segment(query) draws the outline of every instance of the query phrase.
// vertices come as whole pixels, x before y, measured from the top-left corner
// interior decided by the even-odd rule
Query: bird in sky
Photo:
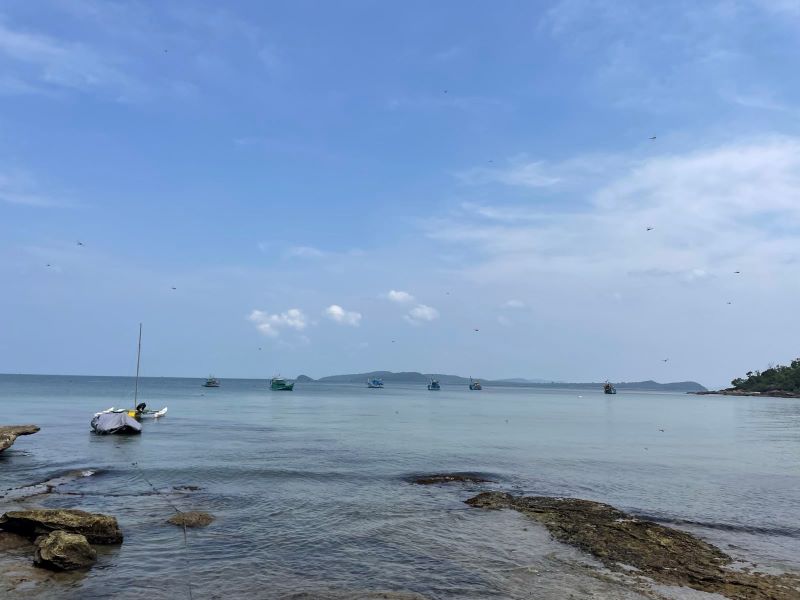
[[[649,138],[652,141],[657,139],[658,138],[654,135]]]
[[[666,359],[662,359],[662,362],[666,362],[665,363],[669,361],[669,358],[664,358]]]
[[[648,231],[651,231],[655,228],[651,226],[649,226],[645,229]]]
[[[84,246],[83,242],[79,241],[76,242],[78,246]]]
[[[734,270],[734,274],[741,274],[741,271],[737,271],[739,270],[735,271]]]
[[[733,303],[729,301],[728,300],[727,305],[731,305]]]
[[[479,332],[479,329],[477,328],[474,329],[475,332]]]
[[[49,264],[46,264],[46,267],[49,267],[47,268],[51,267],[51,264],[47,263]]]
[[[174,287],[171,287],[172,290],[176,290],[177,288],[173,286]]]

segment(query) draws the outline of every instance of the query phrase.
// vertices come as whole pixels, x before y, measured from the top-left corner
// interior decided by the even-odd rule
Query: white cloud
[[[291,258],[300,258],[313,259],[322,258],[326,256],[325,252],[317,248],[310,246],[291,246],[284,253],[284,257]]]
[[[515,299],[511,299],[503,303],[502,307],[512,309],[521,309],[526,307],[526,304],[520,300]]]
[[[355,326],[359,325],[362,317],[361,313],[354,311],[347,311],[340,306],[334,304],[325,309],[325,314],[334,321],[346,325]]]
[[[35,184],[30,176],[20,173],[6,174],[0,172],[0,202],[37,207],[66,206],[65,204],[43,194],[37,191]]]
[[[501,325],[505,327],[512,325],[512,321],[505,316],[503,315],[498,315],[497,318],[497,322]]]
[[[484,283],[500,280],[517,284],[532,273],[615,282],[629,274],[656,272],[690,284],[708,280],[718,271],[731,272],[746,264],[762,273],[787,265],[800,255],[800,138],[773,137],[743,140],[701,150],[634,161],[610,156],[606,164],[618,166],[586,179],[575,192],[584,202],[570,204],[570,211],[543,213],[540,218],[530,219],[525,213],[504,212],[504,206],[481,207],[463,217],[438,220],[428,233],[431,238],[454,244],[464,244],[484,258],[464,271]],[[500,212],[504,218],[476,221],[474,214],[485,216],[489,208]],[[510,205],[511,209],[523,211],[524,206]],[[470,205],[461,206],[468,214]]]
[[[400,304],[406,304],[414,302],[415,299],[414,296],[407,292],[395,290],[391,290],[386,294],[386,298],[393,302]]]
[[[13,29],[0,20],[0,65],[4,65],[6,71],[12,70],[16,72],[19,84],[16,89],[20,91],[34,91],[46,93],[52,88],[63,88],[81,90],[96,88],[112,87],[127,93],[132,93],[139,87],[121,68],[113,64],[104,54],[84,44],[59,40],[39,33]]]
[[[439,312],[434,308],[423,304],[419,304],[410,310],[408,314],[404,316],[404,319],[413,324],[419,324],[423,322],[429,322],[439,318]]]
[[[474,168],[456,173],[457,178],[464,183],[472,185],[499,183],[511,186],[532,187],[547,187],[552,186],[560,182],[560,178],[551,174],[543,161],[536,161],[514,160],[510,166],[493,168],[484,167]]]
[[[279,314],[270,314],[260,310],[253,310],[247,319],[254,323],[259,332],[269,337],[277,337],[283,328],[290,328],[299,331],[304,330],[308,325],[308,321],[301,309],[293,308]]]

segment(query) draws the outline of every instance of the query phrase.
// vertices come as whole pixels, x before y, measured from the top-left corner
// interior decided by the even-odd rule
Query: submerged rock
[[[31,425],[21,425],[17,426],[0,426],[0,452],[1,452],[11,446],[19,436],[34,434],[40,430],[39,426]]]
[[[85,536],[90,543],[97,544],[117,544],[123,542],[123,535],[119,528],[117,521],[114,517],[72,509],[38,509],[34,510],[10,511],[0,517],[0,529],[24,535],[32,538],[44,534],[48,534],[53,531],[60,530]]]
[[[453,473],[449,474],[436,474],[416,476],[409,478],[410,482],[419,485],[428,485],[448,483],[486,483],[491,481],[481,476],[473,473]]]
[[[63,571],[87,568],[93,565],[97,557],[96,551],[90,546],[86,537],[79,534],[63,532],[59,530],[37,538],[35,542],[36,546],[34,557],[34,565],[53,570]]]
[[[490,509],[509,508],[519,511],[541,522],[555,539],[581,549],[595,556],[609,568],[630,573],[630,567],[660,583],[690,587],[702,591],[716,593],[735,600],[797,600],[800,596],[800,578],[792,575],[771,575],[738,571],[728,567],[733,560],[718,548],[688,533],[635,517],[606,504],[573,498],[518,497],[498,492],[484,492],[466,501],[471,506]]]
[[[199,511],[191,511],[187,512],[180,512],[168,519],[168,523],[179,526],[192,528],[199,527],[205,527],[212,523],[216,519],[211,514]]]

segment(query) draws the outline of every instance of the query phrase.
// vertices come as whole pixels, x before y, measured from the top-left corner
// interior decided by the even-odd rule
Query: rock
[[[199,511],[190,511],[188,512],[180,512],[168,519],[168,523],[179,526],[193,528],[209,526],[215,519],[211,514]]]
[[[634,566],[640,573],[660,583],[684,586],[738,600],[787,600],[800,598],[800,577],[788,574],[774,575],[747,573],[729,568],[733,560],[718,548],[688,533],[635,517],[606,504],[579,499],[540,497],[519,497],[497,492],[485,492],[465,501],[471,506],[494,509],[511,508],[531,517],[542,523],[555,539],[590,553],[611,569],[623,572]]]
[[[52,570],[63,571],[87,568],[93,565],[97,557],[96,551],[90,546],[86,537],[79,534],[65,532],[60,530],[38,537],[35,542],[36,548],[34,556],[34,565]]]
[[[115,518],[110,516],[71,509],[36,509],[34,510],[10,511],[5,513],[0,519],[0,529],[13,532],[32,538],[58,530],[84,535],[91,544],[117,544],[123,542],[123,535]]]
[[[39,426],[31,425],[20,425],[18,426],[0,426],[0,452],[13,445],[18,436],[34,434],[40,430]]]
[[[448,483],[485,483],[491,481],[478,475],[469,473],[454,473],[450,474],[436,474],[411,477],[409,480],[412,483],[420,485],[428,485]]]

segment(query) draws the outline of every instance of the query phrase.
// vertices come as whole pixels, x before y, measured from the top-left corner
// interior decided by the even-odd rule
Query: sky
[[[800,0],[617,1],[483,2],[127,2],[80,0],[5,0],[0,12],[0,372],[126,375],[134,371],[138,323],[143,322],[142,373],[151,376],[269,377],[274,374],[320,376],[382,369],[575,381],[694,380],[716,388],[747,372],[799,356],[800,238]]]

